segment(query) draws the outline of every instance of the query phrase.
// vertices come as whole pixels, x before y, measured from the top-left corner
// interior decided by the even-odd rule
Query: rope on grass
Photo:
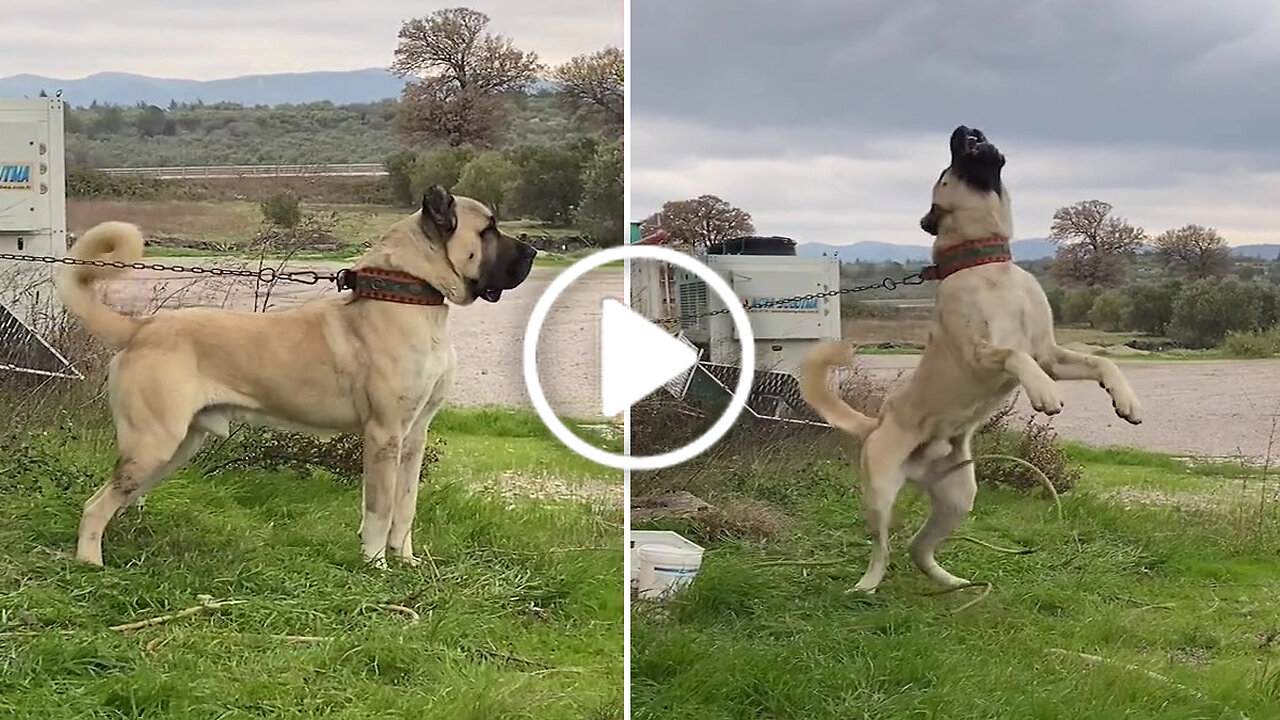
[[[988,581],[978,581],[976,582],[969,582],[952,587],[936,591],[925,593],[926,596],[939,596],[963,590],[979,587],[983,588],[982,592],[970,600],[959,607],[952,610],[950,614],[957,614],[972,607],[988,597],[993,589],[993,585]]]
[[[215,601],[210,595],[197,595],[199,604],[180,611],[142,620],[109,626],[108,629],[117,632],[125,633],[166,623],[175,620],[191,616],[199,613],[248,602],[243,600],[231,600]],[[0,634],[0,636],[34,636],[42,633],[39,631],[15,631]],[[76,634],[77,630],[66,629],[57,632],[63,635],[69,635]]]
[[[1097,666],[1112,666],[1138,673],[1178,689],[1201,700],[1232,709],[1223,704],[1213,700],[1198,690],[1176,682],[1161,674],[1130,664],[1109,660],[1100,656],[1056,648],[1047,648],[1046,653],[1077,658],[1090,665]],[[1236,712],[1242,720],[1249,720],[1248,716],[1237,710]]]
[[[197,600],[201,603],[181,611],[134,622],[110,626],[108,629],[119,632],[128,632],[165,623],[193,615],[202,612],[228,606],[242,604],[247,601],[241,600],[214,601],[212,597],[207,595],[198,595]]]
[[[1042,485],[1053,501],[1059,522],[1063,520],[1063,514],[1058,493],[1046,474],[1038,467],[1024,459],[1015,456],[1000,454],[983,454],[975,457],[975,459],[996,459],[1009,461],[1022,466],[1032,471],[1037,481]]]
[[[963,540],[994,551],[1006,554],[1021,555],[1031,554],[1037,551],[1035,549],[1025,548],[1005,548],[968,535],[957,535],[952,537],[957,540]]]
[[[383,610],[391,613],[400,615],[406,618],[412,623],[420,621],[421,617],[419,613],[411,608],[402,605],[384,603],[380,604],[373,604],[361,606]]]

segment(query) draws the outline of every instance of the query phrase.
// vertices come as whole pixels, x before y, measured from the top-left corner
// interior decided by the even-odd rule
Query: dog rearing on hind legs
[[[1068,350],[1056,345],[1049,302],[1034,276],[1013,263],[1008,245],[1013,231],[1010,196],[1000,177],[1006,159],[980,130],[959,126],[950,137],[951,162],[933,186],[931,207],[919,225],[934,237],[932,279],[939,280],[929,338],[918,365],[907,381],[885,397],[878,418],[867,416],[847,404],[830,386],[830,370],[849,361],[848,349],[840,343],[823,343],[809,353],[802,371],[802,392],[807,403],[831,425],[862,440],[861,459],[865,509],[873,540],[868,568],[854,589],[873,593],[888,568],[891,513],[898,493],[908,481],[923,488],[930,496],[930,516],[909,543],[909,553],[915,565],[936,583],[949,589],[969,584],[938,565],[934,554],[972,509],[977,488],[971,444],[974,431],[1020,386],[1036,411],[1055,416],[1063,407],[1056,380],[1093,380],[1109,393],[1117,415],[1134,425],[1140,423],[1140,403],[1113,361]]]

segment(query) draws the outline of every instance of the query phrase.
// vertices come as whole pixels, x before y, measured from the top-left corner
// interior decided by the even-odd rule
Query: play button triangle
[[[604,417],[614,417],[698,362],[696,350],[682,342],[617,300],[605,299],[602,304],[601,333],[601,404]]]

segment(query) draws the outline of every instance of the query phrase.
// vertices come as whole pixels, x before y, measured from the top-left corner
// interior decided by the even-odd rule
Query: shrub
[[[413,176],[418,158],[415,152],[408,150],[400,150],[387,157],[383,164],[387,171],[393,200],[398,204],[406,206],[414,205],[417,201],[412,192]]]
[[[68,167],[66,171],[66,192],[69,197],[92,197],[134,199],[148,199],[156,197],[164,188],[164,183],[156,178],[133,175],[111,175],[95,169],[83,167]]]
[[[1221,345],[1223,352],[1228,356],[1238,358],[1270,358],[1280,354],[1280,328],[1272,328],[1264,332],[1233,332],[1228,334]]]
[[[287,229],[297,228],[302,219],[301,202],[299,196],[291,191],[284,191],[270,195],[261,201],[260,208],[264,220],[270,225]]]
[[[1097,296],[1087,316],[1089,323],[1096,328],[1109,331],[1117,331],[1126,326],[1128,317],[1131,307],[1131,301],[1121,290],[1108,290]]]
[[[1014,405],[1011,401],[997,411],[983,426],[975,438],[974,455],[995,454],[1017,457],[1039,468],[1047,477],[1059,493],[1068,491],[1076,485],[1082,475],[1082,469],[1070,461],[1056,433],[1049,424],[1035,419],[1028,420],[1020,430],[1010,428],[1010,422],[1014,415]],[[978,481],[1007,485],[1021,489],[1033,489],[1041,487],[1039,480],[1025,467],[1003,459],[981,458],[974,462]]]
[[[1207,348],[1217,346],[1228,333],[1235,331],[1250,331],[1259,329],[1259,305],[1256,292],[1249,286],[1232,279],[1202,279],[1186,285],[1175,300],[1169,330],[1171,338],[1184,346],[1194,348]]]
[[[363,442],[360,436],[346,433],[325,437],[304,433],[276,430],[259,426],[243,425],[236,428],[229,437],[206,445],[194,462],[204,466],[206,475],[229,468],[272,470],[290,470],[307,474],[313,470],[327,471],[340,481],[350,483],[358,482],[363,475]],[[440,458],[443,441],[433,434],[427,444],[423,462],[422,477],[428,477],[431,469]]]

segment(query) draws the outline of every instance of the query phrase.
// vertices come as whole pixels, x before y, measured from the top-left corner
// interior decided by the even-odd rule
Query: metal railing
[[[101,172],[113,175],[154,177],[160,179],[263,177],[332,176],[380,176],[388,174],[382,163],[346,163],[342,164],[286,164],[264,165],[226,165],[151,167],[100,168]]]

